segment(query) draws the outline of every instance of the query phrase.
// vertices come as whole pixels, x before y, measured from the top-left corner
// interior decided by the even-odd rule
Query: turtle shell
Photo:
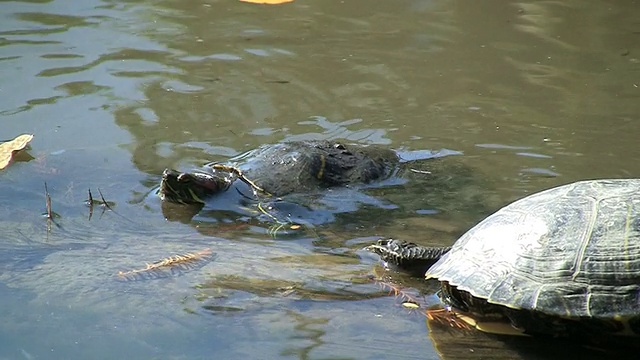
[[[390,177],[400,160],[395,151],[381,147],[347,144],[331,141],[318,140],[291,142],[265,145],[230,160],[231,164],[238,167],[246,176],[273,196],[282,196],[292,193],[305,193],[325,187],[342,186],[353,184],[362,184]]]
[[[628,319],[637,317],[640,312],[640,178],[583,181],[558,187],[528,196],[501,209],[470,230],[455,243],[451,250],[427,271],[426,277],[437,279],[490,303],[514,309],[531,310],[549,315],[570,318]]]

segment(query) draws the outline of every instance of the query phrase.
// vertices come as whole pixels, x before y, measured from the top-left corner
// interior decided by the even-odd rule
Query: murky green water
[[[382,235],[424,243],[447,244],[497,207],[536,191],[579,179],[603,177],[639,177],[640,87],[640,4],[636,1],[517,2],[513,1],[350,1],[302,0],[279,6],[261,6],[232,1],[2,1],[0,8],[0,140],[24,133],[36,134],[29,152],[0,175],[0,359],[136,359],[275,358],[330,359],[438,358],[422,315],[403,309],[392,295],[370,280],[378,260],[360,249]],[[448,149],[464,153],[430,163],[436,179],[371,190],[365,194],[381,203],[361,201],[357,207],[314,229],[273,238],[264,224],[198,214],[193,219],[176,208],[164,209],[154,194],[164,167],[187,169],[211,161],[221,161],[262,144],[301,139],[335,139],[407,150]],[[542,355],[485,337],[461,343],[448,358],[538,358],[553,355],[553,348]],[[213,255],[184,268],[123,278],[116,275],[172,255],[193,253],[209,248]],[[89,187],[116,204],[112,212],[96,208],[91,217],[84,203]],[[45,218],[44,181],[48,186],[57,217],[49,232]],[[453,338],[438,338],[442,351]]]

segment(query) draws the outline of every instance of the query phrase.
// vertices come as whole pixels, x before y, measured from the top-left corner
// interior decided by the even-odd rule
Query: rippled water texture
[[[640,4],[636,1],[366,1],[300,0],[277,6],[254,5],[232,0],[188,1],[0,1],[0,141],[28,132],[35,135],[31,148],[0,174],[0,359],[275,359],[498,358],[548,358],[560,348],[533,342],[525,345],[425,326],[425,316],[404,308],[388,288],[371,280],[381,272],[377,258],[360,250],[379,237],[391,236],[424,244],[451,244],[460,234],[501,205],[539,190],[584,178],[639,176],[640,87]],[[222,161],[263,144],[326,138],[403,150],[444,150],[451,155],[422,164],[426,168],[367,191],[335,190],[323,202],[344,210],[319,226],[271,236],[269,226],[248,215],[242,219],[210,209],[194,216],[179,207],[163,207],[155,194],[163,168],[189,169],[211,161]],[[188,253],[199,258],[168,270],[134,272],[162,258]],[[407,292],[433,304],[433,292],[420,281],[392,273],[389,281],[405,283]],[[85,202],[88,189],[114,203],[111,211],[97,205],[90,216]],[[43,183],[47,183],[56,217],[47,232]],[[590,350],[580,356],[603,354]]]

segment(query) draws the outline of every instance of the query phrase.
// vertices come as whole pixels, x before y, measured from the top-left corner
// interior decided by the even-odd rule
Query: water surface
[[[35,133],[28,155],[0,173],[0,358],[15,359],[211,358],[298,359],[468,358],[486,348],[505,358],[538,358],[552,356],[557,348],[541,353],[484,337],[467,337],[452,355],[446,353],[447,344],[457,344],[452,336],[439,337],[425,326],[424,315],[401,308],[398,299],[373,280],[378,260],[360,249],[380,237],[391,236],[426,244],[447,244],[496,208],[532,192],[584,178],[638,177],[640,92],[640,8],[637,1],[497,1],[467,2],[407,0],[394,2],[301,0],[278,6],[262,6],[233,1],[52,1],[2,1],[0,20],[0,139],[9,139],[22,133]],[[308,139],[326,139],[387,146],[398,150],[450,150],[462,153],[424,165],[435,170],[437,182],[393,184],[365,193],[382,203],[361,204],[324,226],[273,238],[264,224],[248,221],[215,223],[205,214],[171,218],[154,194],[164,167],[187,169],[212,161],[222,161],[263,144]],[[213,255],[186,269],[127,280],[116,275],[172,255],[198,252],[210,248]],[[90,219],[85,203],[89,187],[115,203],[113,211],[96,208]],[[49,232],[45,218],[44,181],[48,184],[55,213],[61,214]],[[421,282],[410,282],[408,292],[418,295]],[[440,343],[438,354],[431,337]]]

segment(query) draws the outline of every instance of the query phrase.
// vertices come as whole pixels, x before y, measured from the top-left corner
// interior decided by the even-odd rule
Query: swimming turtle
[[[228,189],[239,179],[250,185],[253,190],[264,195],[277,196],[311,191],[321,188],[362,184],[391,177],[397,170],[397,165],[402,162],[426,159],[445,155],[443,151],[436,153],[429,151],[416,151],[404,152],[404,158],[400,153],[384,147],[372,145],[347,144],[333,141],[319,140],[315,141],[299,141],[265,145],[234,158],[224,164],[213,163],[206,165],[202,171],[184,172],[168,169],[163,172],[159,196],[164,200],[180,203],[204,203],[207,197]]]
[[[380,255],[383,260],[403,266],[423,264],[426,278],[440,281],[439,295],[448,313],[481,330],[496,333],[540,335],[594,339],[615,335],[640,336],[640,179],[610,179],[582,181],[546,190],[518,200],[489,216],[458,239],[451,248],[424,247],[396,240],[382,240],[366,248]]]
[[[425,193],[424,187],[432,188],[431,183],[446,184],[439,187],[446,190],[455,187],[449,194],[460,190],[460,181],[453,181],[448,178],[454,176],[451,171],[445,170],[434,160],[429,161],[429,171],[423,170],[427,165],[416,160],[432,159],[460,153],[445,149],[436,151],[423,150],[399,151],[376,145],[349,144],[337,141],[315,140],[266,144],[223,163],[213,163],[206,165],[200,170],[185,172],[167,169],[163,173],[159,194],[163,200],[163,211],[168,218],[182,211],[174,208],[170,203],[195,204],[205,208],[190,207],[191,211],[184,220],[198,213],[200,218],[213,219],[217,222],[234,222],[238,219],[252,219],[286,225],[293,223],[297,224],[316,225],[334,222],[336,214],[355,213],[361,205],[380,210],[399,207],[384,199],[389,193],[378,189],[396,187],[396,193],[405,194],[399,187],[409,186],[409,179],[424,178],[429,183],[418,190],[424,197],[436,195]],[[458,177],[470,180],[469,173]]]
[[[390,177],[401,159],[395,151],[377,146],[367,146],[328,141],[300,141],[265,145],[230,160],[224,164],[213,163],[206,165],[204,171],[184,172],[166,169],[163,173],[159,196],[164,200],[180,203],[204,203],[207,197],[228,189],[239,179],[250,186],[255,192],[270,196],[281,196],[296,192],[308,192],[321,187],[343,186],[351,184],[365,183]]]

